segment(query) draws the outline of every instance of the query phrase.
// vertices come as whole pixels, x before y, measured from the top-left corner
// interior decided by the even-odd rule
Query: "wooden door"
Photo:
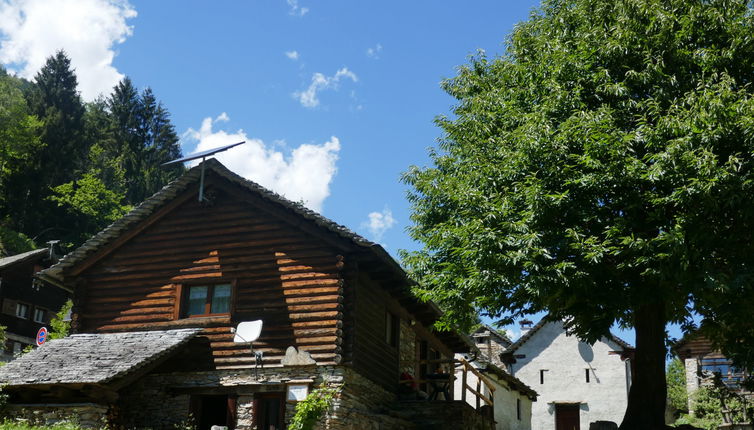
[[[284,393],[260,393],[256,395],[254,407],[254,419],[257,429],[262,430],[283,430],[283,425],[285,409]]]
[[[557,404],[555,410],[556,426],[556,430],[580,430],[580,409],[578,404]]]

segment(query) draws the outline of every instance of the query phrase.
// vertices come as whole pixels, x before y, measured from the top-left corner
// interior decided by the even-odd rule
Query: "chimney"
[[[532,327],[533,323],[531,320],[526,319],[519,321],[521,336],[525,335]]]

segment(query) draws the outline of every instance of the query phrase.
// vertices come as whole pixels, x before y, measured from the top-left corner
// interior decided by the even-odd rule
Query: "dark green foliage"
[[[50,340],[63,338],[68,336],[70,331],[70,321],[66,321],[65,319],[71,311],[73,304],[69,299],[50,321],[50,327],[49,338]]]
[[[743,409],[746,405],[742,400],[724,388],[712,386],[702,386],[691,394],[693,414],[683,414],[675,423],[676,425],[687,424],[708,430],[717,430],[719,425],[723,424],[723,410],[730,410],[731,418],[735,423],[740,423],[747,422]],[[748,416],[751,416],[751,410]]]
[[[126,201],[130,204],[137,204],[157,191],[166,183],[180,175],[183,170],[181,165],[165,168],[159,167],[163,163],[180,157],[180,149],[174,128],[169,120],[169,115],[161,103],[157,102],[151,90],[147,87],[140,96],[130,80],[126,78],[115,87],[113,93],[107,102],[111,115],[114,141],[125,181]]]
[[[304,400],[300,401],[296,404],[294,416],[291,419],[289,429],[294,430],[313,430],[317,424],[325,413],[330,407],[342,389],[342,386],[336,386],[326,385],[313,390]]]
[[[178,140],[168,112],[149,89],[139,94],[127,77],[118,85],[110,97],[83,104],[78,93],[76,77],[64,52],[60,51],[50,58],[31,83],[0,73],[0,222],[8,232],[19,233],[32,237],[39,243],[58,238],[68,248],[78,245],[181,174],[185,169],[180,165],[162,169],[161,164],[180,156]]]
[[[686,384],[685,368],[683,363],[679,358],[675,358],[668,363],[666,372],[667,392],[668,400],[672,410],[676,412],[676,416],[681,413],[688,412],[688,396]]]
[[[585,340],[595,341],[615,323],[632,327],[656,314],[660,323],[637,329],[637,355],[656,365],[635,389],[664,398],[663,355],[656,339],[668,320],[690,326],[692,311],[709,321],[709,338],[743,366],[754,367],[754,321],[746,316],[754,306],[754,198],[754,87],[754,21],[748,1],[718,0],[547,0],[529,20],[518,25],[509,38],[505,57],[490,59],[480,53],[459,69],[458,76],[442,83],[445,90],[458,100],[451,117],[439,117],[436,122],[444,131],[439,150],[432,152],[434,167],[409,169],[404,180],[414,188],[409,197],[413,207],[411,236],[425,245],[421,251],[404,254],[404,262],[420,281],[419,295],[438,301],[447,312],[444,326],[468,325],[475,309],[506,323],[523,316],[545,310]],[[644,428],[659,426],[661,404],[653,402],[652,422]],[[647,350],[642,343],[648,334],[653,338]]]

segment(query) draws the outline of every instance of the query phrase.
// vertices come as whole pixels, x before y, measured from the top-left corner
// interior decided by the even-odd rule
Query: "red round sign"
[[[40,346],[46,342],[48,335],[48,330],[45,328],[47,327],[43,327],[38,330],[36,338],[36,346]]]

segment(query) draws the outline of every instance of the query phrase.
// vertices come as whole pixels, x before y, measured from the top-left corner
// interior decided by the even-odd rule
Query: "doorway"
[[[226,426],[231,430],[235,429],[236,401],[235,396],[221,395],[193,395],[191,398],[191,413],[197,426],[197,430],[209,430],[213,425]]]
[[[556,404],[555,408],[556,430],[580,430],[580,409],[579,404]]]
[[[285,412],[284,401],[284,393],[261,393],[256,395],[254,410],[255,421],[258,430],[283,430],[284,412]]]

